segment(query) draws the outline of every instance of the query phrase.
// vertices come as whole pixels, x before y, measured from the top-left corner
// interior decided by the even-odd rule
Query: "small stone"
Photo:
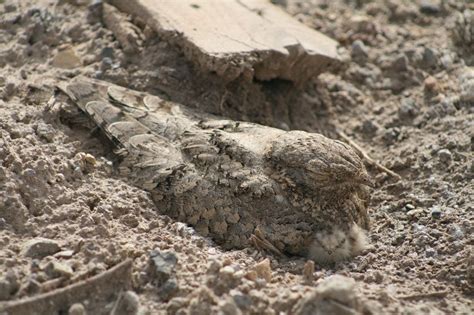
[[[169,300],[174,297],[179,290],[179,286],[177,280],[174,278],[170,278],[160,287],[159,294],[162,300],[166,301]]]
[[[355,288],[355,283],[354,279],[349,278],[339,275],[335,275],[326,279],[313,291],[305,295],[295,306],[292,313],[299,315],[322,314],[332,314],[339,315],[358,314],[358,308],[363,306],[357,299]]]
[[[437,253],[436,249],[429,247],[427,248],[426,248],[425,252],[425,256],[428,257],[434,257],[438,254]]]
[[[75,303],[70,307],[68,311],[68,315],[86,315],[86,311],[84,306],[80,303]]]
[[[423,62],[424,66],[428,68],[436,66],[438,61],[437,54],[437,53],[435,50],[428,47],[426,47],[423,52]]]
[[[436,219],[439,219],[441,217],[442,213],[441,208],[438,206],[434,206],[430,208],[431,216]]]
[[[315,265],[313,260],[308,260],[305,264],[303,268],[303,281],[306,283],[310,284],[313,282],[314,278]]]
[[[401,100],[401,104],[398,110],[398,115],[400,119],[411,119],[415,117],[418,113],[418,109],[417,108],[414,100],[409,98],[405,98]]]
[[[461,78],[461,93],[460,97],[463,102],[470,103],[474,103],[474,67],[471,67],[466,69]]]
[[[252,304],[251,296],[250,298],[247,294],[244,294],[240,291],[236,289],[232,289],[229,294],[233,299],[238,307],[243,310],[249,310]]]
[[[102,22],[103,10],[103,1],[101,0],[92,0],[88,6],[87,9],[87,22],[90,24],[100,23]]]
[[[397,58],[393,60],[392,64],[392,68],[397,71],[407,71],[409,67],[409,61],[407,56],[403,54],[402,54],[397,57]]]
[[[439,89],[438,85],[438,81],[432,76],[428,76],[424,81],[424,87],[426,91],[430,92],[434,92],[438,90]]]
[[[45,267],[44,270],[47,275],[51,278],[65,277],[67,278],[71,277],[74,273],[72,268],[68,265],[55,260],[52,260],[54,261],[50,261]]]
[[[138,314],[140,306],[139,297],[135,292],[131,291],[126,291],[119,296],[115,305],[110,314],[113,315],[134,315]]]
[[[258,276],[257,277],[257,272],[255,270],[251,270],[249,271],[245,274],[245,278],[251,281],[256,281],[256,280]]]
[[[127,226],[131,228],[134,228],[138,226],[139,225],[139,221],[136,215],[132,214],[127,214],[121,217],[120,222]]]
[[[52,255],[60,251],[60,247],[56,241],[48,239],[42,238],[37,238],[26,242],[23,247],[23,255],[27,257],[36,258],[40,259],[47,256]]]
[[[18,281],[18,277],[14,270],[11,269],[7,271],[5,278],[10,284],[10,294],[13,295],[20,289],[20,282]]]
[[[434,15],[439,13],[441,9],[441,4],[439,0],[421,0],[419,3],[419,8],[420,12],[429,15]]]
[[[177,263],[177,255],[173,252],[167,251],[163,252],[157,249],[150,252],[150,257],[148,269],[148,273],[151,278],[155,280],[153,281],[159,286],[163,285],[171,276],[174,272],[175,267]]]
[[[219,306],[219,313],[217,314],[236,315],[238,315],[243,314],[237,306],[235,302],[232,298],[227,298],[229,299],[219,301],[218,308]]]
[[[354,59],[359,60],[363,60],[367,59],[368,55],[368,50],[364,43],[360,40],[357,40],[352,43],[352,50],[351,54]]]
[[[270,264],[270,260],[268,258],[256,264],[254,268],[257,274],[257,277],[264,279],[269,283],[270,281],[271,283],[272,276],[272,272]]]
[[[372,135],[376,133],[379,128],[379,126],[371,120],[365,120],[362,125],[362,132],[368,135]]]
[[[408,202],[405,206],[405,209],[409,211],[410,210],[414,210],[416,207],[413,205],[409,203]]]
[[[452,238],[457,239],[461,239],[464,237],[464,233],[459,225],[453,224],[451,224],[448,229],[448,233],[450,234]]]
[[[108,58],[112,59],[114,56],[114,49],[111,47],[107,47],[103,48],[100,54],[101,57],[104,58]]]
[[[440,160],[442,162],[446,164],[449,164],[452,160],[452,153],[447,149],[442,149],[437,152],[439,153],[437,153]]]
[[[0,301],[7,300],[10,298],[11,292],[10,282],[5,279],[0,279]]]
[[[63,50],[59,51],[53,59],[51,64],[55,67],[66,69],[73,69],[81,66],[82,64],[80,59],[76,54],[73,48],[70,47]]]
[[[102,59],[100,66],[100,70],[103,72],[107,71],[108,70],[112,69],[113,63],[112,59],[108,57],[106,57]]]
[[[56,258],[61,258],[66,259],[71,258],[74,254],[75,252],[72,250],[64,250],[54,254],[55,259]]]
[[[41,122],[39,123],[38,124],[36,130],[37,135],[43,138],[49,142],[52,142],[56,133],[52,125]]]

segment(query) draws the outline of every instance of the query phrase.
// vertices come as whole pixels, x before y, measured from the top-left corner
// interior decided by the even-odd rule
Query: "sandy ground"
[[[176,49],[163,42],[138,19],[130,19],[133,32],[129,48],[103,23],[100,1],[21,1],[0,1],[0,209],[0,302],[0,310],[7,302],[33,297],[95,276],[129,258],[133,259],[132,276],[127,286],[89,287],[89,297],[68,311],[72,314],[109,314],[155,314],[159,313],[198,314],[311,314],[315,312],[341,314],[473,314],[474,283],[474,158],[474,6],[467,1],[276,1],[299,20],[337,40],[345,50],[345,67],[337,73],[321,75],[297,90],[287,82],[245,83],[237,81],[224,86],[216,76],[200,73]],[[400,182],[368,166],[376,181],[370,209],[372,228],[369,235],[374,248],[364,255],[330,266],[315,266],[314,272],[303,257],[279,258],[252,249],[224,251],[183,224],[162,216],[146,192],[132,186],[116,171],[117,161],[111,145],[99,134],[91,134],[85,126],[62,119],[60,113],[72,105],[65,102],[52,108],[47,105],[58,79],[66,80],[80,74],[156,94],[187,105],[242,120],[249,120],[285,128],[319,131],[333,137],[336,126],[366,150],[369,155],[402,176]],[[28,312],[41,312],[38,306]],[[122,293],[122,304],[115,301]],[[127,278],[123,273],[113,276]]]

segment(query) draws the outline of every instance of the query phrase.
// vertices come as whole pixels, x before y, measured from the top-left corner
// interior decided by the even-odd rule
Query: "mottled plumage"
[[[202,113],[148,94],[134,91],[96,80],[77,78],[60,88],[96,123],[118,148],[117,153],[124,158],[119,168],[136,185],[149,191],[159,210],[176,219],[192,225],[200,234],[211,237],[225,248],[242,248],[252,244],[279,253],[306,255],[319,262],[340,260],[359,253],[365,245],[364,229],[368,229],[368,218],[366,210],[368,195],[366,187],[370,180],[360,158],[348,145],[317,134],[298,131],[286,131],[246,122],[237,122]]]

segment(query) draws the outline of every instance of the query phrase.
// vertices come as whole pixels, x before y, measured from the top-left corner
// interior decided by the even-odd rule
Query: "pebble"
[[[158,286],[162,285],[170,278],[173,273],[178,260],[176,255],[174,252],[166,251],[161,251],[157,249],[151,251],[149,257],[150,257],[149,264],[149,274],[154,280]]]
[[[393,60],[392,64],[392,68],[397,71],[407,71],[409,67],[409,62],[408,58],[405,54],[401,54]]]
[[[435,55],[437,54],[435,50],[431,48],[427,47],[423,51],[423,63],[425,67],[430,68],[436,66],[436,65],[438,62],[438,57]]]
[[[379,128],[379,126],[371,120],[365,120],[362,124],[362,130],[365,134],[372,135],[376,133]]]
[[[114,58],[114,49],[111,47],[107,47],[103,48],[100,54],[101,57],[104,58],[110,58],[110,59]]]
[[[409,98],[405,98],[401,100],[401,104],[398,110],[398,115],[400,119],[409,119],[413,118],[418,114],[418,110],[417,108],[414,100]]]
[[[455,224],[451,224],[448,229],[448,233],[455,239],[461,239],[464,237],[464,233],[460,226]]]
[[[86,311],[84,306],[80,303],[75,303],[70,307],[68,311],[68,315],[86,315]]]
[[[352,49],[351,54],[354,59],[359,60],[364,60],[368,58],[368,50],[364,43],[360,40],[357,40],[352,43]]]
[[[252,304],[252,301],[250,297],[242,292],[236,289],[231,289],[233,290],[230,290],[229,294],[233,299],[238,307],[243,310],[246,310],[250,308]]]
[[[10,298],[11,292],[11,288],[10,283],[8,280],[4,279],[0,279],[0,301],[7,300]]]
[[[452,160],[452,153],[447,149],[440,149],[437,154],[439,158],[440,161],[446,164],[449,164]]]
[[[474,102],[474,68],[468,68],[462,76],[461,79],[461,93],[460,97],[463,102]]]
[[[305,264],[303,268],[303,281],[306,283],[312,283],[314,279],[315,264],[314,261],[310,260],[308,260]]]
[[[426,91],[432,92],[436,92],[439,88],[437,80],[432,76],[428,76],[424,81],[424,87]]]
[[[438,206],[434,206],[430,208],[431,217],[437,219],[439,219],[441,217],[442,213],[441,208]]]
[[[73,48],[71,47],[70,47],[65,49],[58,52],[55,56],[52,61],[52,65],[55,67],[65,69],[73,69],[81,66],[82,64],[80,59],[76,54]]]
[[[55,278],[62,277],[70,278],[74,273],[73,269],[68,265],[64,263],[54,260],[49,262],[48,262],[44,269],[45,273],[51,278]]]
[[[441,9],[441,4],[439,0],[421,0],[419,3],[419,8],[420,12],[425,14],[428,15],[434,15],[439,13]]]
[[[271,282],[272,276],[272,272],[270,264],[270,260],[268,258],[256,264],[254,268],[257,274],[257,277],[266,280],[268,283]]]
[[[43,138],[49,142],[52,142],[56,133],[52,125],[41,122],[39,123],[38,124],[36,130],[37,135]]]
[[[219,306],[219,313],[217,314],[236,315],[238,315],[243,314],[237,306],[234,300],[230,298],[231,299],[227,298],[229,299],[219,301],[218,308]]]
[[[107,71],[108,70],[112,69],[113,62],[111,58],[107,57],[106,57],[102,59],[100,66],[100,70],[103,72]]]
[[[134,315],[138,314],[140,306],[139,298],[137,294],[135,292],[131,291],[127,291],[122,294],[118,298],[116,303],[110,314],[113,315]]]
[[[170,278],[161,286],[159,291],[159,295],[164,301],[171,299],[179,290],[179,286],[177,280],[174,278]]]
[[[44,238],[37,238],[26,242],[23,246],[22,252],[25,257],[38,258],[42,258],[47,256],[52,255],[60,251],[61,248],[57,242],[53,240]]]
[[[339,275],[335,275],[327,278],[312,292],[306,295],[298,302],[293,310],[295,314],[301,315],[305,314],[332,314],[336,315],[357,314],[356,308],[358,307],[358,303],[356,294],[355,285],[356,284],[354,279]]]
[[[425,256],[428,257],[434,257],[438,254],[437,253],[436,249],[429,247],[427,248],[426,248],[425,252]]]

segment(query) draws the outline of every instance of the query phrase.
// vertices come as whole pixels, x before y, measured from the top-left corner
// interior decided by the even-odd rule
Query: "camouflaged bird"
[[[123,158],[119,168],[134,184],[150,192],[159,210],[177,220],[190,224],[203,236],[209,236],[225,248],[243,248],[251,245],[280,254],[303,255],[318,262],[333,262],[353,256],[361,252],[367,244],[364,230],[369,226],[367,211],[369,177],[361,160],[351,147],[342,142],[329,139],[319,134],[296,131],[285,131],[252,123],[232,121],[197,111],[152,95],[135,91],[100,81],[78,77],[60,87],[93,121],[118,148],[116,152]]]

